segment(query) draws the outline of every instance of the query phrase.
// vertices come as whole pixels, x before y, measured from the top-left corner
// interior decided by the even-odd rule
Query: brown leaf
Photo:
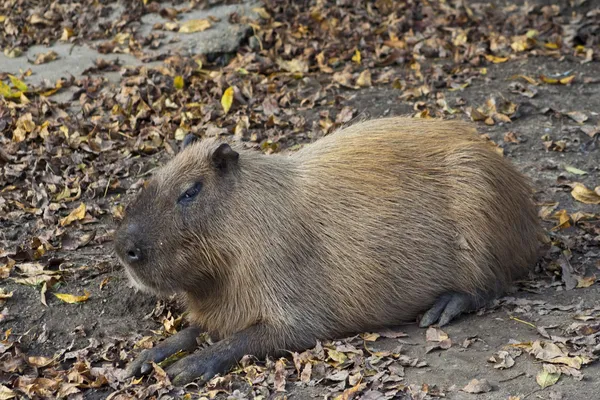
[[[282,360],[278,360],[275,364],[275,370],[274,387],[276,392],[285,392],[286,381],[286,377],[285,362]]]
[[[53,51],[50,51],[46,53],[41,53],[36,55],[36,59],[34,60],[33,64],[38,65],[50,62],[56,60],[58,57],[58,53],[57,53]]]
[[[477,379],[473,379],[461,390],[468,393],[476,394],[485,393],[492,391],[492,387],[488,381],[484,379],[479,380]]]

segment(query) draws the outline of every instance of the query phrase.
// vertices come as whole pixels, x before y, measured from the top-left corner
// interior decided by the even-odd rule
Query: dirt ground
[[[600,34],[583,35],[581,46],[595,51],[590,60],[578,53],[536,47],[519,54],[508,49],[506,61],[481,58],[479,63],[432,56],[419,60],[423,81],[417,78],[408,58],[385,65],[369,64],[374,83],[350,89],[341,76],[332,87],[330,73],[312,68],[282,85],[274,78],[272,93],[285,96],[281,88],[292,88],[296,97],[279,103],[281,110],[269,123],[269,115],[256,124],[251,113],[263,113],[267,103],[262,100],[242,106],[236,100],[229,116],[199,119],[197,134],[218,131],[239,141],[240,134],[230,135],[245,115],[252,119],[243,136],[258,151],[291,151],[354,119],[396,115],[436,116],[472,120],[535,185],[535,199],[554,245],[531,277],[491,308],[462,317],[443,329],[451,341],[451,347],[430,349],[436,342],[414,324],[404,325],[374,340],[359,336],[322,344],[327,349],[344,348],[348,361],[337,364],[314,349],[313,378],[303,383],[291,358],[286,360],[286,392],[278,392],[274,361],[257,360],[203,387],[172,388],[158,372],[136,383],[122,377],[123,367],[144,347],[179,329],[181,310],[172,302],[132,290],[114,255],[110,238],[121,207],[133,197],[140,182],[172,155],[171,147],[178,144],[176,125],[171,125],[152,151],[139,150],[153,136],[136,137],[147,125],[131,125],[120,137],[98,122],[103,140],[100,152],[74,147],[59,153],[60,142],[46,143],[37,127],[24,142],[14,139],[19,119],[32,110],[15,99],[0,100],[0,129],[3,139],[0,184],[0,265],[7,271],[0,282],[5,297],[0,323],[5,339],[0,346],[0,398],[20,397],[117,398],[213,398],[346,398],[551,399],[597,399],[600,367],[595,359],[600,353],[600,287],[595,277],[600,275],[600,200],[599,188],[600,156]],[[49,128],[52,135],[73,120],[111,114],[123,89],[138,84],[125,81],[137,75],[123,72],[116,82],[104,81],[93,94],[89,89],[95,81],[78,79],[69,90],[87,96],[52,105],[52,95],[35,104],[55,110],[33,115],[36,127],[41,126],[44,115],[53,118]],[[577,22],[577,29],[598,26],[600,11],[591,1],[560,2],[557,15]],[[52,209],[57,201],[40,201],[34,193],[40,184],[60,187],[50,198],[76,182],[68,176],[78,176],[79,185],[86,187],[78,199]],[[204,96],[212,96],[215,107],[204,114],[216,115],[223,90],[223,77],[213,78],[220,83],[194,95],[194,78],[186,76],[186,98],[175,103],[204,102]],[[271,2],[263,5],[273,18],[295,27],[294,17]],[[552,30],[536,17],[510,34],[517,35],[537,28],[542,36]],[[204,58],[208,70],[220,70],[235,54]],[[53,293],[83,294],[89,292],[87,300],[72,304],[59,300]],[[63,226],[60,222],[82,203],[88,204],[81,217]],[[487,381],[491,386],[472,394],[463,389],[474,379]],[[562,362],[535,351],[536,344],[561,352]],[[509,16],[524,3],[506,1],[497,7]],[[164,130],[169,122],[152,117],[143,122]],[[254,41],[247,37],[237,54],[247,54]],[[578,182],[592,191],[583,198],[575,194]],[[17,280],[33,276],[45,276],[31,286]],[[43,169],[54,169],[57,180],[45,179]],[[344,54],[349,64],[357,42],[353,42]],[[257,79],[254,95],[269,93]],[[435,85],[435,73],[447,65],[440,78],[444,85]],[[327,370],[320,380],[316,371],[320,362]],[[75,166],[83,163],[96,170],[84,172]],[[550,383],[547,387],[539,382],[544,370]],[[480,19],[482,30],[499,22],[491,18],[488,26]],[[92,79],[114,71],[97,70]],[[43,268],[35,274],[27,274],[36,264]],[[45,167],[37,168],[36,158],[45,159]],[[361,353],[369,362],[360,362],[353,356]],[[539,8],[530,12],[542,17],[546,13]],[[86,114],[86,104],[94,104],[95,110]],[[291,37],[294,46],[306,38]],[[176,93],[172,86],[160,89],[167,93]],[[236,86],[247,96],[240,79]],[[117,101],[99,103],[114,95]],[[392,79],[377,79],[387,72]],[[164,83],[154,78],[155,89]],[[428,92],[413,92],[426,85]],[[353,69],[353,81],[361,69]]]

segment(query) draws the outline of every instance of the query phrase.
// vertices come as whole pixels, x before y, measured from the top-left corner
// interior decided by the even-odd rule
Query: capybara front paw
[[[202,384],[213,378],[214,376],[224,371],[219,371],[214,360],[212,360],[201,352],[200,353],[192,354],[178,361],[168,368],[166,371],[171,380],[172,384],[176,386],[182,386],[198,379],[198,384]]]
[[[139,376],[148,374],[152,370],[152,366],[151,362],[159,362],[162,360],[160,352],[155,348],[143,350],[138,357],[133,360],[127,367],[126,371],[128,377]]]

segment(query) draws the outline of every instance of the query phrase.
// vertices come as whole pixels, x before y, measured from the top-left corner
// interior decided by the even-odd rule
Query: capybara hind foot
[[[181,351],[188,352],[192,352],[198,347],[197,338],[203,331],[197,327],[188,327],[159,343],[156,347],[142,351],[139,356],[128,365],[127,370],[127,376],[138,376],[148,374],[152,369],[151,362],[158,363],[175,354]]]
[[[440,296],[434,304],[423,316],[419,324],[421,328],[429,327],[437,322],[437,325],[441,327],[447,324],[456,317],[463,313],[472,312],[483,305],[483,301],[475,296],[464,293],[451,293]]]

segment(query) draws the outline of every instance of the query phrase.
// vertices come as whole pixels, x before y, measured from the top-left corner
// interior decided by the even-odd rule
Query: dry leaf
[[[352,61],[356,63],[356,64],[360,64],[361,62],[361,54],[359,50],[357,49],[354,54],[352,58]]]
[[[68,294],[58,293],[54,293],[55,296],[64,302],[67,303],[73,304],[74,303],[79,303],[84,302],[88,300],[90,296],[90,293],[86,290],[84,290],[84,295],[79,296]]]
[[[221,104],[226,115],[228,113],[233,103],[234,93],[234,88],[232,87],[228,87],[224,92],[221,99]]]
[[[58,57],[58,53],[57,53],[53,51],[50,51],[46,53],[37,54],[36,58],[33,63],[36,65],[38,65],[50,62],[56,60]]]
[[[3,385],[0,385],[0,400],[9,400],[17,397],[17,393],[7,387]]]
[[[175,76],[173,82],[176,89],[180,90],[184,88],[184,81],[182,76],[178,75],[179,76]]]
[[[85,218],[85,203],[82,203],[68,215],[60,220],[60,226],[66,226],[76,221],[80,221]]]
[[[541,370],[536,376],[536,381],[542,389],[553,385],[557,383],[560,377],[560,374],[551,374],[544,370]]]
[[[285,362],[282,360],[278,360],[275,364],[275,368],[274,387],[276,392],[285,392],[286,381],[286,377]]]
[[[586,175],[587,173],[587,172],[565,164],[564,169],[567,171],[573,174],[580,175]]]
[[[578,123],[582,123],[588,120],[588,116],[582,112],[576,111],[571,111],[573,112],[568,112],[567,115],[568,116],[573,120]]]
[[[600,187],[597,187],[594,191],[588,188],[584,185],[580,183],[574,183],[572,188],[571,194],[577,201],[588,204],[600,204]]]
[[[371,72],[368,70],[364,70],[363,73],[362,71],[356,81],[356,85],[360,87],[368,87],[372,86],[371,76]]]
[[[586,288],[592,286],[596,281],[596,275],[593,275],[588,277],[584,277],[576,276],[577,282],[578,280],[577,287],[578,288]]]
[[[180,33],[191,33],[200,32],[210,28],[212,26],[211,22],[207,19],[195,19],[197,20],[192,20],[184,22],[180,27],[179,30]]]
[[[509,60],[509,58],[507,57],[499,57],[491,55],[485,55],[485,58],[489,61],[496,64],[501,63],[503,63]]]
[[[468,393],[476,394],[485,393],[492,391],[492,387],[487,380],[483,379],[479,380],[477,379],[473,379],[461,390]]]

